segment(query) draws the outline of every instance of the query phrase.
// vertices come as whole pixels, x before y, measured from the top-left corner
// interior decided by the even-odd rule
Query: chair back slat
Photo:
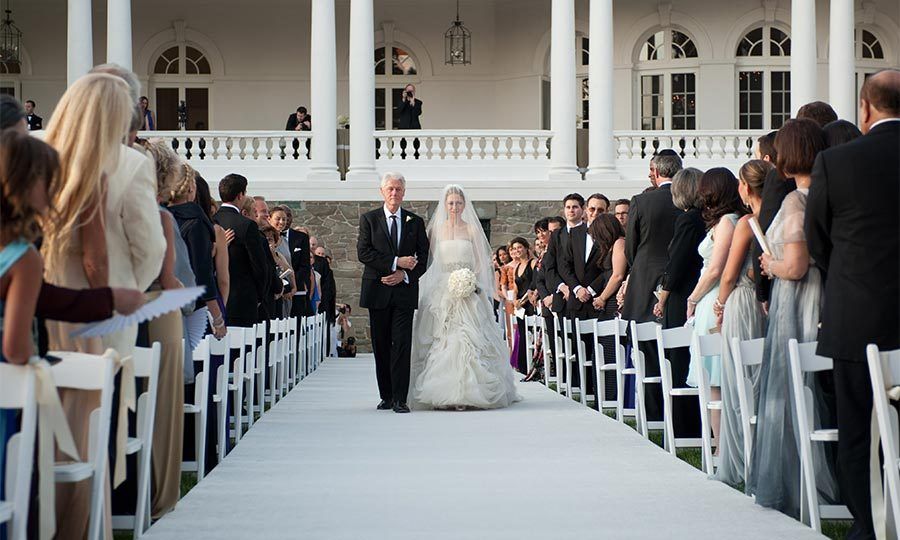
[[[739,355],[742,365],[745,367],[760,365],[762,363],[765,343],[765,338],[760,338],[749,340],[741,341],[737,338],[733,338],[732,349],[736,355]]]
[[[632,338],[633,342],[650,341],[656,341],[656,327],[658,323],[650,322],[636,323],[632,321],[631,327],[632,331]]]
[[[699,355],[704,356],[714,356],[721,355],[722,351],[723,343],[722,337],[720,333],[713,333],[715,334],[699,335],[697,337],[697,347]]]
[[[693,328],[686,326],[671,328],[661,330],[660,339],[664,349],[670,349],[688,347],[691,345],[693,334]]]
[[[54,378],[58,386],[75,389],[86,390],[99,390],[104,389],[107,375],[111,377],[112,361],[105,357],[81,353],[56,351],[50,354],[63,359],[52,367]]]
[[[805,343],[797,343],[800,367],[802,372],[814,372],[825,371],[833,369],[833,359],[820,356],[815,353],[817,346],[817,342],[809,342]]]

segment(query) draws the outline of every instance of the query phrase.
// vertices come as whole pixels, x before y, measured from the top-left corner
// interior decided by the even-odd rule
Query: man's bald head
[[[892,118],[900,118],[900,70],[892,69],[885,69],[868,77],[863,85],[860,95],[860,128],[863,133],[868,132],[872,125],[881,120]]]

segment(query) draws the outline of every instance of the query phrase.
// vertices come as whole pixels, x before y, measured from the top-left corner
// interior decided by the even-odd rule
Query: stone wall
[[[313,235],[326,247],[333,259],[332,265],[337,285],[337,302],[350,304],[352,311],[351,323],[361,352],[370,350],[367,312],[359,307],[360,280],[363,266],[357,260],[356,247],[359,216],[379,206],[380,202],[309,202],[283,201],[295,211],[294,223],[308,227]],[[490,243],[495,247],[508,243],[514,237],[521,236],[533,242],[533,223],[539,218],[560,214],[562,204],[557,201],[550,202],[529,201],[525,202],[475,202],[480,219],[490,221]],[[417,214],[427,221],[437,203],[425,201],[404,202],[404,208]]]

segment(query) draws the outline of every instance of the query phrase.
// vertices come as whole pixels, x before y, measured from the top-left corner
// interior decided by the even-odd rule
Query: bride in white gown
[[[419,307],[414,321],[409,403],[414,409],[453,408],[460,410],[468,407],[482,409],[505,407],[520,399],[515,390],[515,375],[507,359],[509,353],[493,314],[491,293],[494,285],[491,264],[491,250],[472,204],[468,202],[461,186],[449,185],[444,188],[442,201],[428,225],[431,257],[427,271],[420,280]]]

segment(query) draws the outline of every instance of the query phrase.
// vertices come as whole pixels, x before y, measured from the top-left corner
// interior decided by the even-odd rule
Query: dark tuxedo
[[[361,285],[360,306],[369,310],[371,335],[376,363],[376,375],[381,399],[387,402],[406,403],[408,395],[413,316],[418,303],[418,282],[427,267],[429,245],[424,222],[420,217],[401,208],[399,214],[397,244],[393,242],[384,208],[380,207],[361,216],[357,246],[358,259],[364,266]],[[396,268],[397,257],[417,255],[418,263],[412,270],[406,271],[407,280],[392,287],[382,283],[381,278],[390,275]]]
[[[787,195],[796,189],[796,182],[792,179],[786,179],[773,169],[767,175],[763,188],[761,206],[757,219],[763,231],[768,229],[781,207],[782,203]],[[762,275],[759,258],[763,254],[758,242],[754,241],[752,245],[752,257],[757,301],[766,302],[770,299],[771,281],[768,277]]]
[[[869,488],[869,453],[872,392],[865,354],[867,344],[874,343],[884,350],[897,349],[900,345],[900,220],[897,213],[900,193],[900,119],[875,126],[864,136],[820,153],[815,161],[805,217],[805,228],[810,256],[827,274],[817,353],[834,359],[834,374],[839,434],[838,453],[838,478],[842,496],[856,521],[854,528],[861,537],[874,537]]]
[[[557,292],[559,285],[565,282],[560,272],[560,267],[563,255],[567,250],[570,239],[570,233],[567,226],[559,229],[551,234],[551,237],[542,263],[542,267],[545,274],[545,282],[548,289],[553,295],[552,311],[559,314],[563,314],[566,308],[566,301],[561,293]],[[575,228],[585,228],[584,223]]]
[[[327,260],[323,257],[315,256],[315,262],[312,267],[321,275],[320,281],[321,285],[320,300],[318,312],[325,314],[328,322],[334,323],[336,319],[335,311],[336,309],[336,283],[334,278],[334,274]]]
[[[586,239],[588,235],[586,226],[573,228],[569,236],[569,241],[563,254],[559,269],[562,278],[571,291],[566,306],[567,317],[576,318],[583,320],[597,317],[597,311],[592,304],[592,300],[586,303],[579,301],[574,292],[576,287],[591,288],[598,296],[606,286],[607,277],[598,265],[599,257],[605,255],[600,253],[595,243],[592,247],[590,253],[586,253]]]
[[[422,113],[422,101],[418,99],[414,99],[414,105],[410,105],[407,100],[402,100],[398,109],[399,117],[398,124],[399,129],[422,129],[419,118]]]
[[[285,130],[288,131],[294,131],[300,123],[296,116],[296,113],[293,113],[287,118]],[[304,122],[309,121],[311,127],[311,115],[307,114],[305,117]],[[311,131],[311,128],[308,128],[305,124],[301,127],[301,131]]]
[[[303,232],[290,229],[284,233],[291,255],[291,265],[294,273],[297,286],[297,290],[293,298],[291,316],[306,316],[312,314],[308,291],[310,280],[310,250],[309,235]]]
[[[230,290],[225,317],[226,325],[248,327],[259,322],[258,306],[262,303],[269,293],[272,268],[267,261],[272,256],[255,222],[242,216],[236,209],[228,206],[222,206],[215,215],[213,221],[226,229],[234,230],[235,238],[228,247]]]
[[[43,129],[42,122],[43,118],[35,114],[27,115],[25,116],[29,132],[30,131],[40,130]]]

